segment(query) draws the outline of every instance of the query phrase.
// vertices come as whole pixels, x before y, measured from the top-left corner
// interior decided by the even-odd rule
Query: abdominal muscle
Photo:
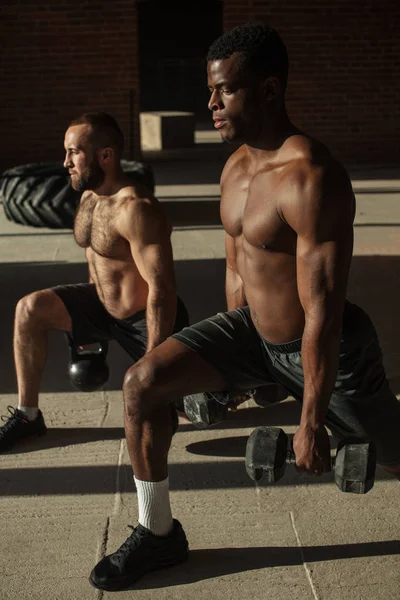
[[[104,257],[97,254],[92,249],[88,248],[86,254],[88,261],[91,278],[95,285],[100,299],[105,308],[114,318],[121,319],[127,318],[138,312],[146,308],[148,292],[148,285],[140,274],[132,258],[125,260]]]
[[[243,273],[242,277],[246,299],[249,306],[253,322],[261,337],[273,344],[283,344],[301,338],[303,334],[305,320],[304,311],[300,302],[297,285],[296,270],[294,262],[291,257],[280,258],[263,253],[257,253],[256,260],[238,260],[239,272]]]
[[[304,313],[302,308],[300,302],[291,295],[278,294],[272,290],[265,294],[261,290],[246,292],[246,297],[250,310],[252,320],[258,332],[263,339],[272,344],[284,344],[301,338],[304,330]]]

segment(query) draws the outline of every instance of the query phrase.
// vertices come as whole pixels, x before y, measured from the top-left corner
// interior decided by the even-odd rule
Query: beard
[[[71,184],[74,190],[81,193],[87,190],[93,190],[99,187],[103,182],[105,177],[105,173],[101,168],[96,158],[94,158],[92,162],[85,168],[79,176],[75,178],[71,177]]]

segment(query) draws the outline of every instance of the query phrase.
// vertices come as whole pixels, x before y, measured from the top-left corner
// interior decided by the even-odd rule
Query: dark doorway
[[[223,2],[215,0],[203,0],[199,2],[191,2],[156,0],[141,0],[138,4],[140,95],[140,111],[175,110],[194,111],[198,123],[210,121],[207,106],[209,95],[207,87],[206,66],[205,56],[210,45],[223,32]]]

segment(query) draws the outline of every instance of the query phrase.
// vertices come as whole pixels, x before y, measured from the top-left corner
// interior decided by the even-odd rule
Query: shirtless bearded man
[[[38,400],[41,376],[47,357],[47,338],[49,330],[62,330],[68,333],[70,343],[79,346],[115,339],[129,354],[135,362],[174,332],[188,324],[187,311],[177,296],[171,242],[171,225],[153,194],[143,185],[135,184],[123,172],[120,163],[124,140],[121,130],[113,117],[105,113],[88,113],[71,122],[65,134],[65,166],[69,171],[73,188],[82,193],[74,227],[75,241],[85,249],[89,268],[90,282],[56,287],[35,292],[21,299],[16,306],[14,341],[14,351],[18,383],[19,404],[16,409],[9,407],[10,415],[0,431],[0,451],[9,450],[20,440],[47,432],[43,417],[38,407]]]

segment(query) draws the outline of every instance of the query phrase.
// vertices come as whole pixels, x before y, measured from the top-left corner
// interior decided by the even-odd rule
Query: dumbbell
[[[195,427],[199,429],[204,429],[223,421],[227,418],[228,407],[227,405],[230,401],[228,392],[205,392],[185,396],[183,399],[183,405],[185,414]]]
[[[259,481],[265,473],[267,484],[273,484],[280,480],[285,471],[286,465],[295,463],[295,456],[289,443],[288,435],[280,428],[262,426],[255,429],[248,438],[245,462],[247,472],[251,479]],[[376,449],[374,443],[353,439],[340,441],[335,458],[331,458],[335,482],[341,491],[350,493],[365,494],[373,487],[376,464]]]
[[[277,383],[272,385],[265,385],[255,389],[247,391],[219,392],[207,392],[189,395],[183,398],[183,405],[185,414],[195,427],[199,429],[204,429],[223,421],[226,419],[229,408],[235,406],[235,401],[238,396],[244,396],[248,399],[253,399],[260,407],[266,407],[270,405],[281,401],[287,397],[288,393]]]

